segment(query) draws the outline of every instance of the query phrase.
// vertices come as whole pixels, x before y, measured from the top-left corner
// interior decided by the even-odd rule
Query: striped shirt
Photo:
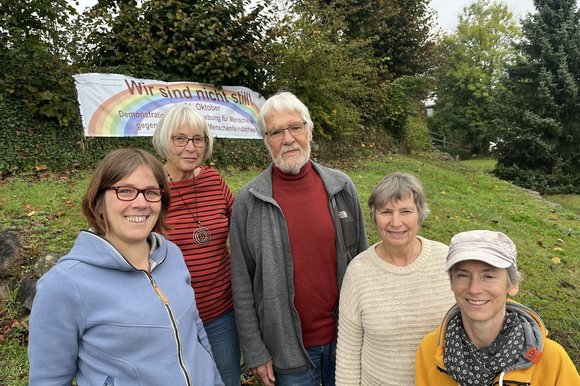
[[[202,167],[200,174],[192,179],[168,183],[171,189],[172,202],[167,215],[167,221],[171,229],[166,232],[166,237],[180,247],[191,276],[191,284],[195,291],[196,302],[203,322],[208,323],[232,309],[233,305],[232,299],[230,257],[227,245],[227,240],[229,229],[229,224],[234,198],[229,188],[217,170],[207,167]],[[199,225],[197,220],[210,231],[211,239],[208,245],[202,246],[195,243],[192,235]]]

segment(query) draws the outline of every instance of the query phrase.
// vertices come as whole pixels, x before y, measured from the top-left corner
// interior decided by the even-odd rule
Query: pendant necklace
[[[199,220],[197,203],[196,186],[196,177],[194,172],[193,179],[193,189],[195,208],[195,217],[192,212],[180,191],[175,187],[175,183],[172,179],[168,172],[167,174],[169,180],[174,184],[174,188],[179,195],[184,205],[194,220],[198,225],[197,229],[194,230],[193,235],[193,240],[195,244],[202,246],[208,245],[211,241],[211,234],[208,228],[202,225],[201,221]]]

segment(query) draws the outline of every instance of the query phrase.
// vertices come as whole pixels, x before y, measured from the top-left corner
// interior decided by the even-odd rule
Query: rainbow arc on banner
[[[213,123],[209,126],[219,128],[218,136],[248,138],[258,138],[257,117],[264,97],[244,87],[229,87],[217,88],[208,84],[189,82],[164,82],[148,80],[142,80],[115,74],[81,74],[75,75],[86,136],[115,137],[143,136],[152,135],[158,121],[170,106],[177,103],[192,103],[198,112]],[[110,76],[116,83],[112,84]],[[235,133],[238,128],[241,133]],[[97,75],[100,79],[93,79]],[[228,130],[233,132],[228,134]]]

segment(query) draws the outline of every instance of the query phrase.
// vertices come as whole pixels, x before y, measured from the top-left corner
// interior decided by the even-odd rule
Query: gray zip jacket
[[[246,365],[252,369],[272,360],[275,372],[288,373],[304,370],[313,366],[303,345],[299,316],[294,306],[293,263],[287,225],[282,211],[274,199],[272,191],[272,163],[267,169],[241,189],[236,196],[231,219],[230,230],[233,294],[234,306],[241,347]],[[336,229],[337,273],[337,286],[340,288],[347,265],[355,256],[368,248],[368,244],[358,195],[352,181],[345,173],[319,165],[311,161],[315,170],[321,178],[329,197],[328,202]],[[312,221],[308,213],[304,213],[304,221]]]

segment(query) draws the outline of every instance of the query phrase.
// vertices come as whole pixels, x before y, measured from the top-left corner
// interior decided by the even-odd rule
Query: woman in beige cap
[[[563,348],[557,343],[547,338],[547,332],[540,317],[533,310],[506,298],[517,294],[521,277],[516,264],[516,248],[512,240],[503,233],[485,230],[475,230],[457,234],[451,240],[446,264],[457,305],[449,311],[440,327],[426,336],[420,344],[416,357],[416,386],[431,385],[435,386],[460,385],[486,386],[493,385],[535,385],[550,386],[580,385],[580,377],[573,363]]]

